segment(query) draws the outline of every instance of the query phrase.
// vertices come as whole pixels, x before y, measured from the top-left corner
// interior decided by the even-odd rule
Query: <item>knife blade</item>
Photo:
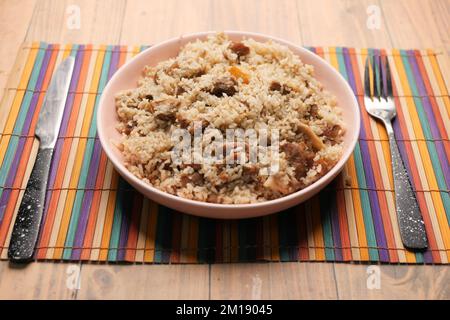
[[[39,115],[35,131],[35,135],[39,140],[39,147],[35,162],[22,199],[13,229],[9,246],[8,255],[9,259],[14,262],[26,262],[32,259],[39,231],[45,204],[45,197],[49,172],[54,149],[58,136],[74,67],[75,61],[74,57],[68,57],[59,65],[52,78],[44,99]]]

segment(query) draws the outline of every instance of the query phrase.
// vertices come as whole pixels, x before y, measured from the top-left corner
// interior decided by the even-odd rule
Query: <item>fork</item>
[[[377,54],[372,57],[368,55],[365,66],[364,85],[365,91],[364,102],[367,112],[372,116],[382,121],[386,129],[389,139],[393,172],[396,209],[401,238],[404,246],[410,249],[426,249],[428,245],[425,227],[416,198],[398,148],[392,125],[392,121],[396,115],[396,109],[393,97],[392,83],[390,69],[388,61],[385,56],[384,59]]]

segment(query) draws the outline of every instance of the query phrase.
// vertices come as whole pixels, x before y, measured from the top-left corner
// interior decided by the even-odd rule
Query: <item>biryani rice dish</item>
[[[279,198],[309,186],[329,171],[341,157],[345,127],[340,110],[333,95],[326,91],[314,76],[313,66],[302,63],[300,58],[286,47],[271,41],[262,43],[249,38],[234,43],[223,32],[209,36],[205,41],[198,40],[186,44],[175,57],[145,68],[136,88],[122,91],[116,94],[116,110],[120,123],[117,128],[122,135],[122,140],[117,144],[124,158],[127,169],[140,179],[162,191],[188,199],[215,203],[234,204],[255,203]],[[265,131],[278,133],[277,141],[269,137],[266,145],[255,145],[244,139],[239,143],[223,140],[223,161],[212,163],[193,161],[176,162],[173,157],[178,142],[172,138],[175,131],[182,129],[192,134],[196,130],[205,133],[214,130],[225,135],[227,129],[253,129],[258,135]],[[247,161],[231,163],[226,159],[248,159],[251,147],[262,155],[256,162]],[[277,171],[268,170],[275,155],[277,160]],[[202,147],[209,142],[201,140]]]

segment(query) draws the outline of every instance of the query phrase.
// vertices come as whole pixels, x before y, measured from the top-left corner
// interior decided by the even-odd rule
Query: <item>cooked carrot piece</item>
[[[229,72],[236,78],[241,78],[245,84],[248,84],[249,82],[249,75],[237,67],[235,66],[233,66],[229,68]]]

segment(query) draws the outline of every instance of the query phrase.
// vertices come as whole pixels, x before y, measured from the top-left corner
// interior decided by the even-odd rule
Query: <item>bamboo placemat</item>
[[[20,51],[0,107],[0,257],[5,260],[12,227],[36,152],[37,142],[33,136],[38,114],[53,71],[64,56],[76,56],[76,64],[52,166],[45,212],[36,254],[36,259],[184,263],[255,261],[367,261],[397,263],[448,263],[450,258],[449,216],[450,212],[450,140],[450,101],[444,72],[445,56],[432,50],[382,50],[333,47],[307,48],[326,59],[348,80],[357,97],[362,111],[362,125],[359,143],[341,175],[321,193],[305,203],[281,213],[260,218],[238,221],[226,221],[198,218],[173,211],[144,198],[120,178],[103,152],[97,137],[95,115],[100,95],[109,78],[123,63],[147,47],[76,45],[35,43],[24,45]],[[405,250],[401,243],[394,206],[392,177],[387,136],[383,127],[368,116],[363,107],[363,66],[367,54],[374,51],[388,56],[393,74],[395,101],[398,113],[394,126],[400,149],[413,183],[424,219],[430,246],[428,251],[415,254]]]

